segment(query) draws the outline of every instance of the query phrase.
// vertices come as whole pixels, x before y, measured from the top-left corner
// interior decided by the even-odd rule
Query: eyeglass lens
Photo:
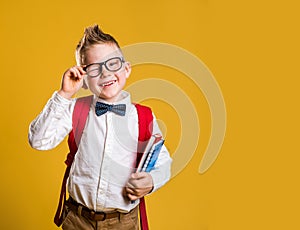
[[[107,70],[113,72],[115,72],[121,69],[123,60],[119,57],[115,57],[110,59],[109,59],[104,62],[100,63],[94,63],[89,65],[85,68],[85,72],[86,70],[88,76],[92,77],[96,77],[100,75],[102,72],[103,64]]]

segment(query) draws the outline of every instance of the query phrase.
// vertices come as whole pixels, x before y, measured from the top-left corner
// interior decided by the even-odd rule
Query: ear
[[[83,83],[82,88],[84,89],[88,89],[88,86],[86,82],[86,77],[83,78]]]
[[[131,66],[129,62],[125,62],[125,71],[126,77],[127,79],[130,75],[131,71]]]

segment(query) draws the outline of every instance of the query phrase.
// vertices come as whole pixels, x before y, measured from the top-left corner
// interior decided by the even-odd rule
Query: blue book
[[[149,172],[153,169],[157,160],[161,149],[164,143],[164,141],[165,140],[161,139],[153,145],[149,153],[148,154],[147,158],[143,166],[143,167],[142,171]]]
[[[164,140],[163,140],[161,135],[159,134],[155,134],[150,137],[150,138],[139,163],[138,167],[136,171],[138,172],[142,172],[142,171],[146,172],[150,172],[154,167],[159,155],[161,149],[164,143]]]

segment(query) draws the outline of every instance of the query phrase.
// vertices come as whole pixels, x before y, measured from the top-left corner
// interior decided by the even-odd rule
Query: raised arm
[[[72,114],[74,107],[75,101],[66,99],[55,92],[52,97],[51,97],[42,111],[30,124],[28,137],[30,145],[34,148],[40,150],[48,150],[53,148],[57,146],[65,137],[72,129]]]
[[[61,87],[59,91],[54,93],[46,105],[43,110],[37,117],[30,125],[28,138],[31,146],[36,149],[43,150],[48,150],[53,148],[57,146],[65,137],[72,129],[72,115],[75,103],[75,99],[71,99],[74,94],[83,86],[83,79],[85,72],[80,66],[75,66],[68,69],[63,75]]]

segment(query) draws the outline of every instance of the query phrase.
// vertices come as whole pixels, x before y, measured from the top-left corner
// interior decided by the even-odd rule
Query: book
[[[151,136],[148,142],[142,155],[141,159],[137,168],[136,172],[150,172],[154,167],[159,155],[161,149],[164,143],[164,140],[160,134],[155,134]]]

